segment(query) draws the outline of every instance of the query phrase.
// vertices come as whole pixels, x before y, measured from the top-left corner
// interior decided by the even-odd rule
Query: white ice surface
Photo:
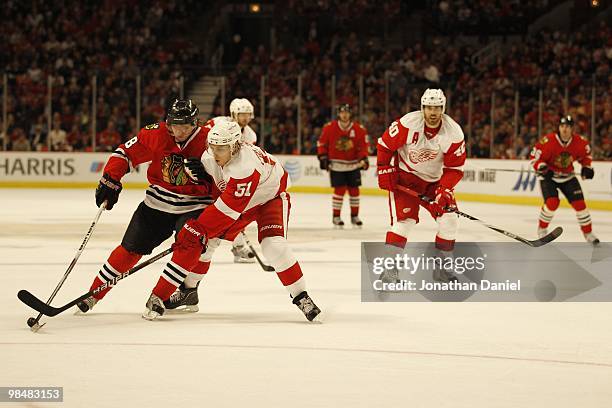
[[[15,298],[19,289],[26,289],[46,300],[73,258],[95,214],[92,190],[20,190],[2,189],[0,203],[0,386],[63,386],[65,407],[352,407],[610,407],[612,402],[612,306],[608,303],[360,303],[360,240],[383,240],[389,217],[384,197],[362,197],[363,230],[331,230],[331,196],[292,194],[291,245],[303,268],[311,296],[327,314],[325,324],[309,324],[291,302],[274,274],[263,272],[256,265],[233,265],[228,243],[217,250],[212,268],[200,290],[200,313],[168,317],[151,323],[140,318],[145,302],[160,273],[162,261],[122,281],[88,316],[73,316],[70,311],[53,318],[42,318],[48,323],[36,335],[26,327],[26,318],[37,315]],[[119,241],[134,209],[143,197],[143,191],[125,190],[116,209],[103,214],[92,239],[53,304],[60,305],[86,292],[98,269]],[[463,210],[518,233],[534,238],[538,212],[536,207],[466,203],[460,204]],[[470,221],[461,219],[459,241],[490,241],[507,239]],[[571,209],[559,209],[553,224],[566,227],[561,240],[581,242],[582,238]],[[595,231],[603,241],[612,241],[612,213],[592,211]],[[433,239],[435,226],[425,215],[413,234],[415,242]],[[23,406],[56,406],[32,403]]]

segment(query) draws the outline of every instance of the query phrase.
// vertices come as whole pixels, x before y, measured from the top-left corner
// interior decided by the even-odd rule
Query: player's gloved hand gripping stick
[[[563,230],[561,227],[558,227],[542,238],[534,240],[528,240],[513,233],[487,223],[477,218],[458,210],[457,208],[451,208],[447,210],[457,213],[460,216],[475,221],[488,228],[532,247],[539,247],[551,242],[557,238],[562,234]],[[398,184],[395,189],[418,198],[423,201],[429,204],[434,203],[434,200],[422,194],[420,194],[408,188]]]

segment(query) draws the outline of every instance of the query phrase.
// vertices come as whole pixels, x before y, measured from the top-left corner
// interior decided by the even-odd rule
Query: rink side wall
[[[95,188],[109,153],[49,153],[27,152],[1,152],[0,157],[0,187],[11,188]],[[540,187],[535,175],[531,170],[528,161],[508,160],[469,159],[466,164],[464,178],[456,188],[458,200],[527,205],[541,205]],[[310,193],[330,193],[328,173],[319,169],[318,161],[315,156],[300,156],[276,155],[290,175],[292,186],[290,191]],[[595,176],[593,180],[582,181],[589,208],[612,211],[612,162],[594,162]],[[385,191],[378,190],[374,165],[368,170],[362,173],[362,195],[386,195]],[[146,188],[146,164],[138,169],[126,175],[122,181],[125,188]],[[495,171],[491,169],[503,169],[512,171]],[[370,162],[375,164],[375,158],[371,158]]]

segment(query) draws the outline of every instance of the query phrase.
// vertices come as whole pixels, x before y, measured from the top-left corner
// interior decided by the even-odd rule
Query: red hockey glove
[[[447,212],[452,212],[452,210],[456,208],[456,203],[453,192],[452,190],[440,185],[436,188],[435,193],[435,198],[434,202],[430,204],[430,210],[437,218]]]
[[[392,191],[396,188],[398,180],[398,174],[396,168],[392,166],[388,165],[383,165],[377,167],[378,182],[379,188],[385,190]]]
[[[191,270],[197,264],[199,257],[206,249],[207,240],[208,241],[205,228],[195,219],[189,219],[184,225],[178,233],[175,242],[172,246],[174,251],[172,259],[175,263],[188,270]]]

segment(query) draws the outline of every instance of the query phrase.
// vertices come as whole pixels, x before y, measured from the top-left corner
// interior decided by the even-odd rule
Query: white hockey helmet
[[[229,145],[233,146],[235,143],[240,141],[242,135],[240,126],[235,122],[227,120],[220,120],[215,122],[214,126],[211,129],[208,134],[208,144],[213,145]]]
[[[230,112],[230,115],[235,121],[238,113],[246,113],[250,114],[250,119],[254,119],[254,107],[248,99],[244,98],[236,98],[231,101],[229,108]]]
[[[421,98],[421,110],[423,110],[424,106],[442,106],[442,112],[445,112],[446,97],[441,89],[428,89],[424,93]]]

